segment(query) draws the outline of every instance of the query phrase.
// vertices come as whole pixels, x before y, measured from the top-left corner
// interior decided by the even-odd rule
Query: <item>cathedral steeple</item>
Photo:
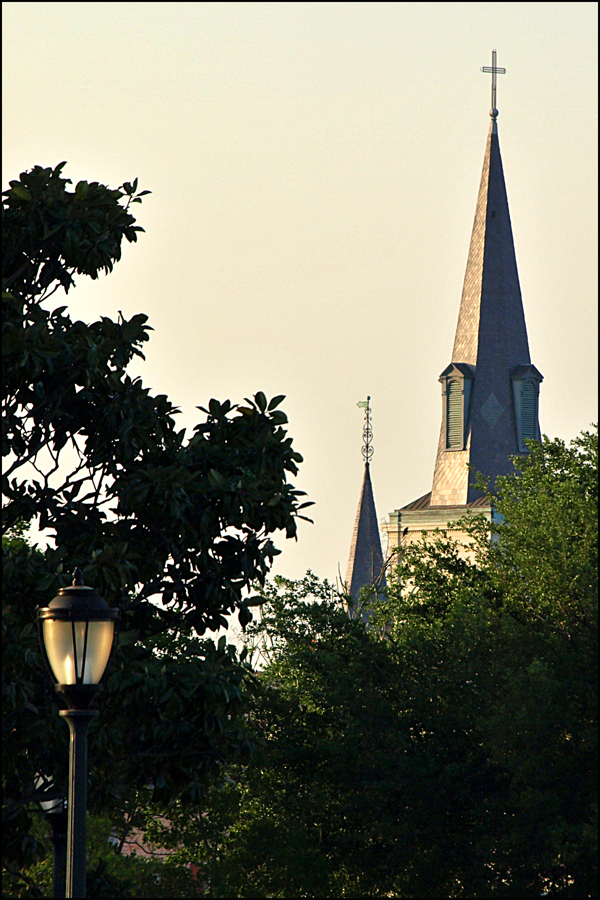
[[[497,128],[498,110],[492,105],[491,117],[451,363],[441,374],[443,413],[430,506],[453,506],[467,504],[481,495],[473,489],[469,465],[494,482],[496,476],[511,471],[510,455],[526,452],[525,438],[539,439],[537,404],[541,375],[531,363]],[[498,70],[494,59],[492,68],[493,80]]]
[[[365,410],[365,420],[363,430],[363,442],[362,452],[365,462],[364,475],[355,522],[345,582],[346,588],[354,601],[358,600],[361,587],[375,585],[378,589],[385,580],[383,573],[383,559],[379,528],[376,513],[370,473],[370,463],[373,453],[372,441],[370,397],[365,401],[360,401],[357,405]],[[354,606],[354,615],[359,611]]]
[[[496,66],[496,51],[492,52],[492,67],[482,67],[482,71],[492,74],[492,95],[491,120],[486,147],[451,362],[439,376],[442,387],[442,422],[431,492],[392,512],[385,528],[388,535],[388,552],[419,539],[423,531],[448,528],[473,507],[493,523],[497,514],[494,508],[474,486],[475,471],[481,473],[493,489],[497,476],[512,472],[511,456],[527,452],[527,439],[540,440],[538,413],[539,387],[543,377],[531,363],[498,135],[496,99],[496,76],[506,71]],[[467,547],[470,537],[465,533],[457,539]]]

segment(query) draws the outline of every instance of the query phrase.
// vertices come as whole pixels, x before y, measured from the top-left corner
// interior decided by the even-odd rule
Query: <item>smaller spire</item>
[[[360,589],[365,586],[374,586],[379,591],[385,583],[384,564],[370,473],[370,461],[373,454],[370,397],[365,401],[359,401],[357,406],[365,410],[365,419],[363,427],[363,441],[362,454],[365,461],[365,469],[355,522],[346,576],[346,588],[355,602],[359,599]],[[357,616],[358,610],[355,606],[350,612],[352,617]],[[368,620],[368,616],[363,613],[363,619]]]

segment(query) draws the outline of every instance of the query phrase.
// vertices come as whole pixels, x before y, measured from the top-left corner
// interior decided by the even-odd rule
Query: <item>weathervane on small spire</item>
[[[368,467],[374,452],[372,445],[372,436],[371,419],[370,396],[367,396],[366,401],[358,401],[357,406],[365,410],[365,419],[363,429],[363,446],[361,449],[362,454],[366,464]]]
[[[498,110],[496,107],[496,74],[506,74],[506,68],[498,67],[496,65],[497,54],[495,48],[492,52],[492,67],[485,66],[481,67],[481,71],[485,73],[492,73],[491,100],[491,105],[490,116],[495,120],[498,115]]]

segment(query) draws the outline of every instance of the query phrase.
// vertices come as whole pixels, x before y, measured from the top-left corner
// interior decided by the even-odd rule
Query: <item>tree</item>
[[[76,565],[106,600],[122,609],[121,637],[106,683],[100,727],[91,732],[92,788],[89,805],[134,820],[139,796],[152,782],[155,799],[196,801],[210,772],[232,752],[247,752],[249,745],[241,730],[242,684],[247,670],[223,638],[217,646],[203,635],[227,624],[226,615],[237,610],[244,625],[251,619],[246,596],[252,583],[262,583],[277,551],[270,536],[280,529],[295,538],[301,493],[288,480],[301,460],[284,428],[287,418],[279,408],[283,396],[268,400],[260,391],[241,405],[210,400],[191,438],[175,426],[176,409],[164,395],[153,396],[140,379],[128,376],[127,365],[150,337],[146,315],[87,323],[71,320],[66,306],[48,304],[57,289],[74,287],[74,276],[108,274],[120,257],[123,238],[134,242],[140,230],[130,209],[149,191],[137,192],[137,179],[116,189],[81,180],[71,192],[61,164],[54,169],[37,166],[12,183],[3,196],[3,458],[4,587],[3,591],[4,709],[5,858],[12,867],[31,862],[39,846],[29,838],[31,805],[41,794],[33,785],[39,770],[65,783],[66,737],[35,645],[35,606],[45,606]],[[17,531],[33,522],[51,539],[45,550],[30,547]]]
[[[472,529],[476,557],[465,560],[451,535],[441,534],[406,549],[386,601],[376,603],[371,628],[347,618],[341,596],[311,576],[298,583],[279,578],[266,588],[261,622],[252,628],[266,658],[249,711],[257,748],[254,759],[227,767],[228,777],[212,784],[205,813],[176,818],[175,831],[154,826],[155,837],[180,845],[180,856],[205,868],[213,896],[352,896],[453,897],[596,896],[597,787],[597,434],[584,433],[570,445],[546,439],[515,461],[519,474],[500,480],[493,502],[506,520],[490,543],[489,524],[477,517],[457,526]]]

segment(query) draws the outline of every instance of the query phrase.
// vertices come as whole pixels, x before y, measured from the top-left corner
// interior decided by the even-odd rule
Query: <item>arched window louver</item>
[[[459,363],[451,363],[440,375],[439,380],[442,385],[443,407],[443,433],[445,440],[445,451],[463,451],[468,440],[469,414],[470,397],[473,380],[473,367],[467,364]]]
[[[535,426],[536,422],[536,391],[535,386],[530,380],[523,383],[521,395],[521,417],[522,439],[524,441],[528,439],[535,439],[536,435],[536,430]]]
[[[446,400],[447,404],[446,415],[446,445],[447,449],[455,449],[459,450],[463,448],[463,420],[462,387],[461,383],[457,380],[450,380],[447,385],[447,393]]]
[[[527,440],[540,440],[538,417],[539,387],[543,377],[534,365],[528,364],[517,367],[511,374],[513,393],[515,419],[517,432],[518,449],[520,453],[528,453]]]

